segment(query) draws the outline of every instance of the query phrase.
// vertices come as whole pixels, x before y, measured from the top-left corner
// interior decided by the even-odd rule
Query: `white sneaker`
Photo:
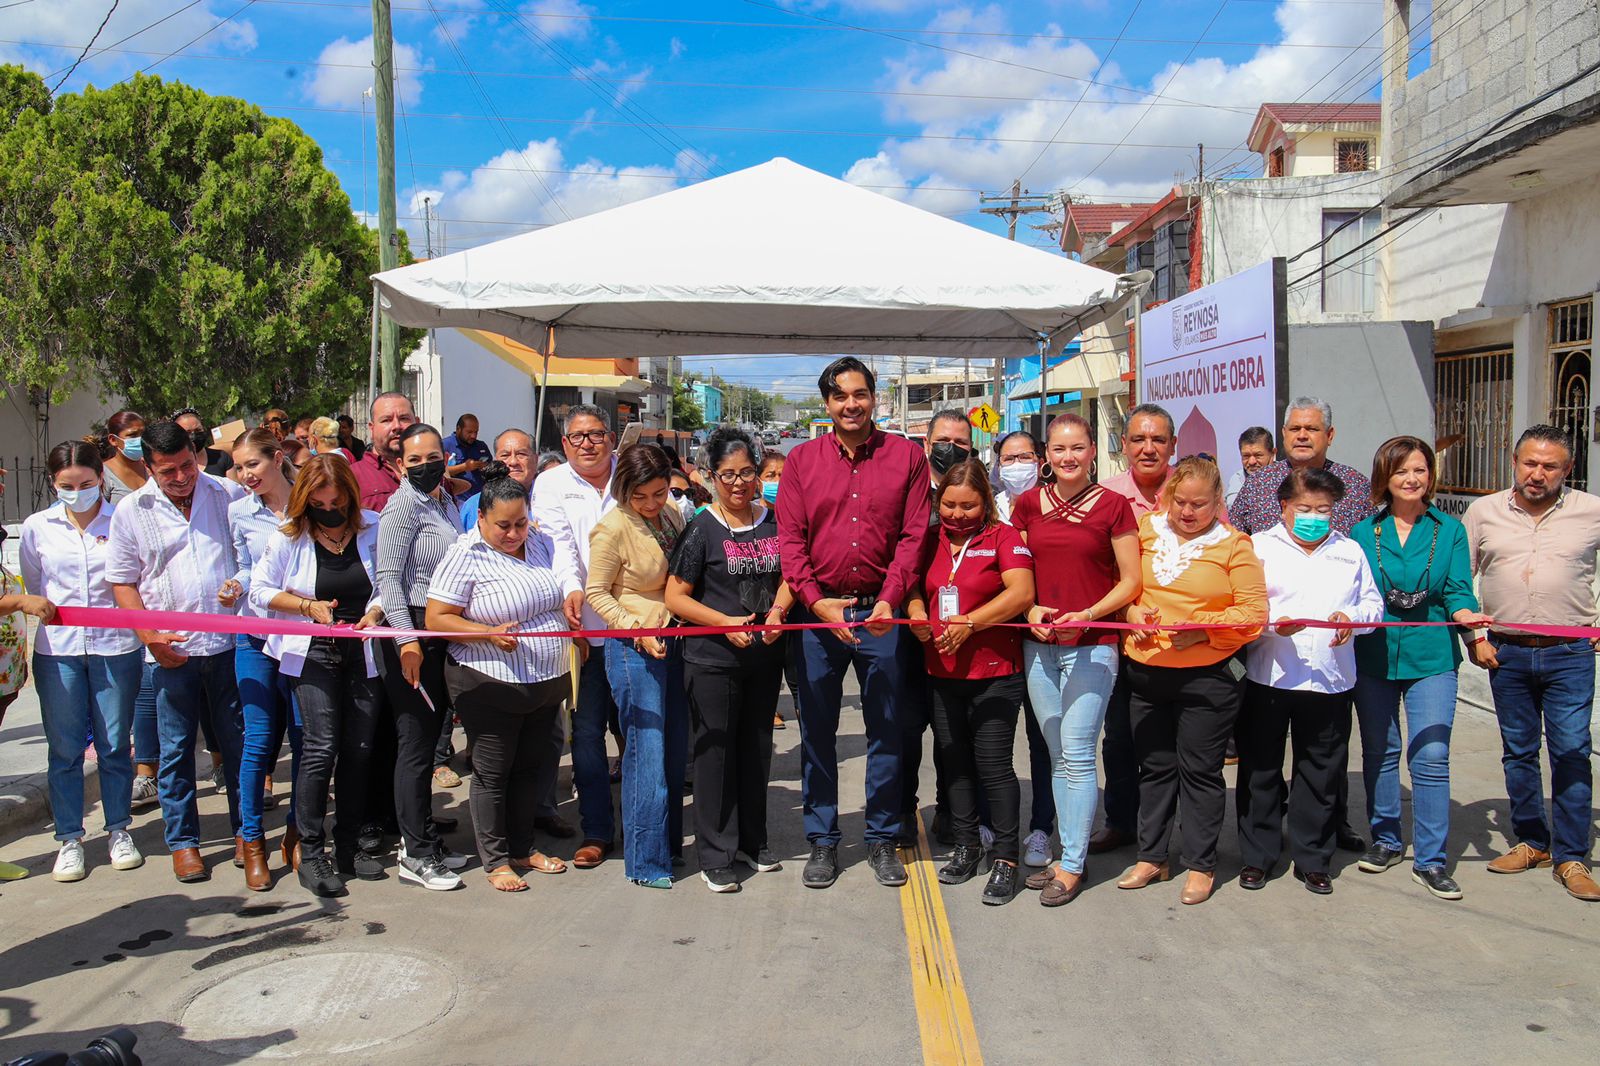
[[[986,851],[992,850],[996,838],[993,830],[989,826],[980,824],[979,833],[981,846]]]
[[[471,862],[471,857],[464,854],[455,853],[446,845],[441,844],[439,859],[440,863],[451,871],[459,871],[465,868]],[[399,845],[397,857],[399,861],[405,861],[407,854],[403,838]]]
[[[137,869],[144,864],[144,858],[137,848],[130,834],[125,830],[117,830],[110,833],[109,852],[112,866],[115,870],[122,871]]]
[[[156,805],[159,801],[159,795],[156,781],[153,777],[140,775],[135,777],[132,788],[131,797],[131,810],[136,811],[147,809]]]
[[[84,852],[81,839],[73,839],[62,842],[53,870],[52,877],[59,882],[75,882],[85,879],[87,872]]]
[[[1040,868],[1048,866],[1052,857],[1051,841],[1044,831],[1034,830],[1024,840],[1024,864],[1030,867]]]
[[[448,891],[462,887],[462,882],[459,876],[445,867],[439,860],[431,857],[415,858],[408,857],[400,860],[397,866],[398,879],[402,885],[413,884],[435,891]]]

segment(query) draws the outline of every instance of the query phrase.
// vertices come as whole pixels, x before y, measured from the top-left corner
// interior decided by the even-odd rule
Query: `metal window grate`
[[[1364,172],[1370,169],[1370,142],[1365,140],[1338,140],[1336,144],[1336,158],[1335,167],[1336,173]]]
[[[1513,357],[1509,349],[1437,357],[1435,364],[1435,431],[1437,441],[1444,446],[1440,457],[1439,492],[1481,496],[1502,489],[1512,463],[1512,379]]]
[[[1567,431],[1573,444],[1573,471],[1567,482],[1571,487],[1586,491],[1588,487],[1588,456],[1592,427],[1593,297],[1585,297],[1550,305],[1548,309],[1548,346],[1550,393],[1550,423]]]

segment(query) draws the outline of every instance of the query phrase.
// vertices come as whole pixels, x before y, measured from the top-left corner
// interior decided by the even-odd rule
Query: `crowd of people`
[[[1532,634],[1519,625],[1594,626],[1600,499],[1566,485],[1574,450],[1561,429],[1533,425],[1516,441],[1511,489],[1476,500],[1460,521],[1433,505],[1439,463],[1427,440],[1400,435],[1379,447],[1368,476],[1330,459],[1334,412],[1315,397],[1290,402],[1279,435],[1255,426],[1239,437],[1242,476],[1225,487],[1214,456],[1178,456],[1174,420],[1157,405],[1136,406],[1124,425],[1125,473],[1099,481],[1094,430],[1075,414],[999,438],[986,464],[961,411],[935,413],[923,444],[875,426],[876,382],[869,367],[847,356],[818,379],[833,431],[779,456],[735,428],[717,428],[695,463],[650,443],[621,450],[606,411],[582,404],[564,412],[560,453],[539,454],[529,433],[508,427],[486,444],[469,413],[445,437],[395,392],[372,401],[366,442],[347,420],[292,419],[275,409],[222,453],[194,410],[156,421],[119,411],[96,442],[65,441],[47,459],[58,501],[23,524],[23,593],[0,601],[48,622],[58,605],[172,612],[163,629],[40,627],[33,660],[47,735],[59,881],[85,877],[82,766],[87,737],[97,751],[111,866],[129,870],[144,862],[128,832],[133,808],[158,802],[177,880],[206,880],[196,799],[198,746],[211,753],[247,888],[270,890],[273,854],[316,896],[344,896],[348,879],[384,879],[392,849],[401,883],[455,890],[471,860],[445,843],[453,821],[433,811],[434,787],[456,787],[454,725],[463,729],[476,857],[492,889],[525,892],[529,875],[601,867],[621,844],[624,876],[637,886],[671,889],[685,870],[684,795],[691,781],[694,863],[710,891],[738,892],[743,874],[782,868],[768,833],[767,794],[784,678],[798,701],[807,888],[826,889],[840,876],[839,733],[845,674],[855,673],[865,729],[865,865],[882,885],[907,883],[901,849],[918,844],[928,783],[945,885],[985,876],[981,902],[1004,905],[1024,886],[1056,908],[1085,890],[1087,855],[1136,848],[1117,888],[1146,889],[1185,869],[1180,902],[1199,905],[1213,895],[1233,761],[1242,889],[1263,888],[1283,861],[1311,893],[1333,892],[1335,850],[1359,852],[1358,870],[1377,875],[1406,859],[1399,762],[1410,764],[1412,879],[1437,898],[1461,899],[1448,851],[1451,729],[1463,650],[1492,677],[1514,841],[1487,869],[1505,875],[1544,867],[1576,899],[1600,900],[1589,870],[1594,639]],[[261,636],[184,630],[182,615],[291,619],[392,632],[359,640],[330,628]],[[293,783],[278,846],[267,852],[272,775],[288,739]],[[1366,832],[1351,825],[1347,770],[1352,726],[1360,728]],[[557,767],[569,736],[578,826],[560,817]],[[1032,788],[1025,834],[1014,744],[1023,718]],[[621,754],[619,792],[606,747],[611,733]],[[934,736],[931,774],[919,765],[927,728]],[[1550,812],[1540,768],[1549,752]],[[569,861],[549,841],[572,840]]]

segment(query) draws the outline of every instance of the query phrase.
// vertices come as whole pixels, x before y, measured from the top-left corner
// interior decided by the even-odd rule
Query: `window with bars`
[[[1337,140],[1335,144],[1335,173],[1363,172],[1370,169],[1370,142],[1366,140]]]
[[[1593,296],[1551,304],[1548,308],[1547,349],[1549,362],[1550,400],[1550,423],[1566,430],[1572,442],[1574,466],[1567,482],[1572,488],[1588,491],[1588,454],[1592,428]]]
[[[1512,383],[1513,353],[1508,349],[1439,355],[1435,361],[1435,437],[1440,447],[1438,492],[1483,496],[1503,488],[1512,464]]]

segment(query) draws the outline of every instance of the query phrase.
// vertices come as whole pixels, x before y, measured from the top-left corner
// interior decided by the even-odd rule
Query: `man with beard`
[[[233,466],[232,456],[219,449],[212,448],[213,435],[198,412],[192,408],[185,408],[172,414],[172,420],[189,435],[192,446],[206,473],[216,477],[226,477]]]
[[[409,426],[418,422],[410,400],[400,392],[383,392],[372,401],[369,417],[369,431],[370,447],[362,457],[352,465],[361,493],[361,507],[380,513],[401,481],[400,459],[401,455],[400,436]]]

